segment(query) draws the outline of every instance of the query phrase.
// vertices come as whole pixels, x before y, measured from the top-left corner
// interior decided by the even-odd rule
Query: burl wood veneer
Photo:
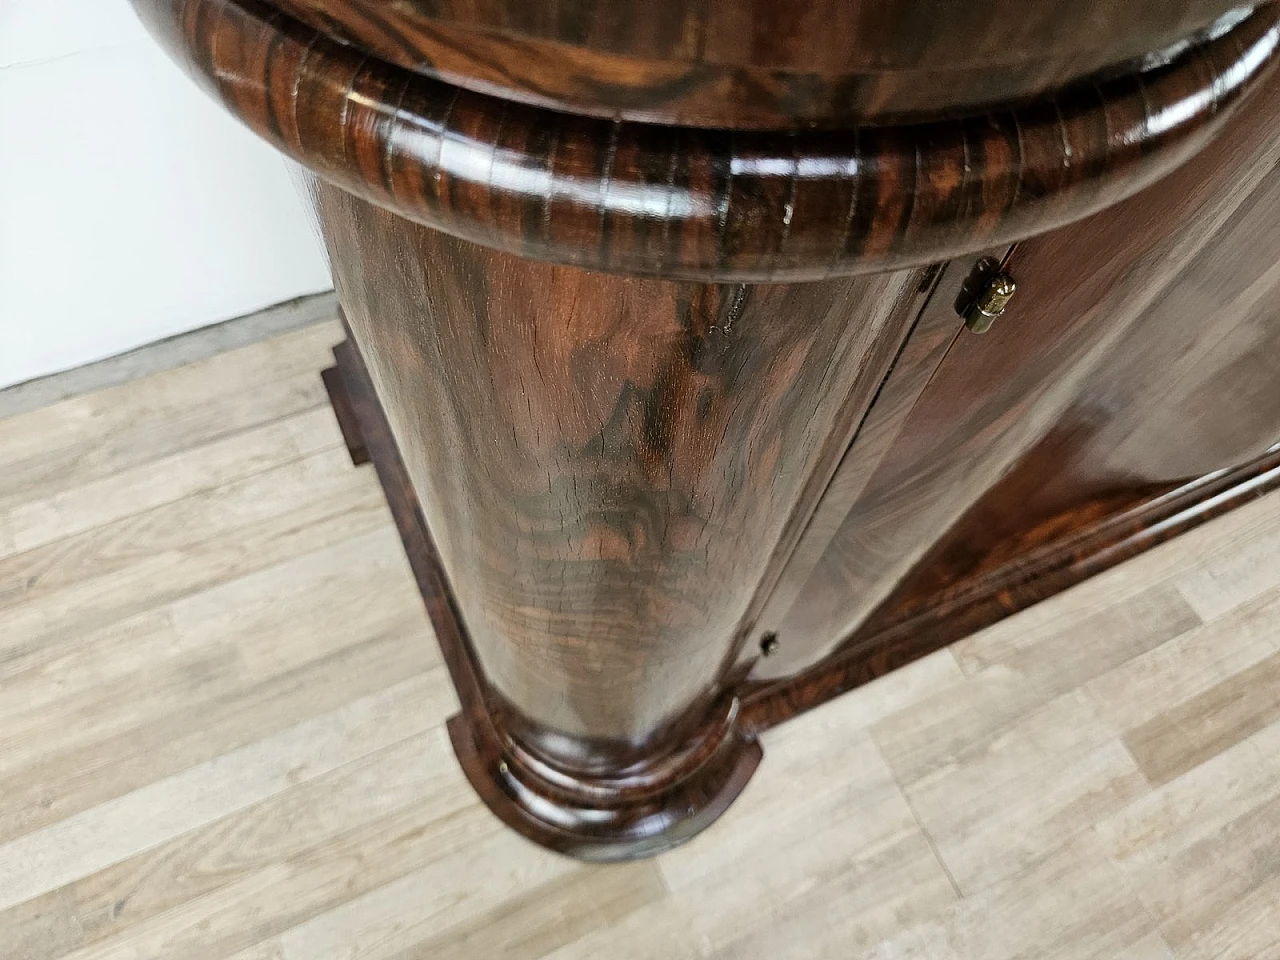
[[[1220,2],[748,0],[701,3],[367,0],[134,0],[148,25],[195,79],[254,130],[317,174],[312,192],[352,336],[325,377],[354,457],[379,469],[463,706],[449,728],[463,769],[496,815],[540,844],[598,860],[643,855],[689,838],[726,808],[760,762],[759,730],[1061,588],[1269,485],[1280,468],[1280,396],[1271,383],[1280,344],[1270,305],[1220,291],[1272,270],[1280,247],[1276,57],[1278,9]],[[1018,290],[990,334],[966,332],[960,317],[1000,269]]]

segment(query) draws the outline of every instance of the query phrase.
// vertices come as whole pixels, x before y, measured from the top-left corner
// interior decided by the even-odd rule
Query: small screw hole
[[[764,635],[760,642],[760,649],[763,656],[767,657],[776,652],[779,646],[779,641],[776,632],[769,632]]]

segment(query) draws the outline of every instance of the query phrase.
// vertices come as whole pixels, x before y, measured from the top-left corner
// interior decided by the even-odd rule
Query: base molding
[[[535,843],[583,860],[601,862],[650,856],[686,842],[717,819],[741,792],[763,757],[759,741],[737,730],[737,701],[721,735],[698,744],[686,764],[657,771],[648,768],[606,778],[575,777],[563,774],[523,752],[484,718],[461,713],[449,719],[448,728],[454,751],[469,781],[491,811],[508,826]]]
[[[719,817],[742,791],[763,756],[757,734],[1055,594],[1225,512],[1280,487],[1280,450],[1269,452],[1244,465],[1192,481],[1040,550],[1031,564],[1020,562],[995,571],[910,618],[856,633],[824,662],[787,679],[742,690],[724,701],[718,723],[694,732],[676,752],[606,778],[575,774],[529,752],[508,731],[503,708],[486,689],[437,552],[360,353],[351,338],[334,348],[336,364],[322,375],[354,464],[371,462],[377,472],[463,710],[447,722],[453,748],[465,774],[486,805],[502,822],[535,843],[586,861],[610,861],[649,856],[687,841]]]
[[[742,693],[745,725],[757,734],[1008,617],[1280,487],[1280,449],[1274,449],[1240,465],[1188,481],[1063,538],[1044,545],[1031,556],[1020,558],[968,583],[901,617],[882,618],[875,615],[820,664],[779,681],[761,684]]]

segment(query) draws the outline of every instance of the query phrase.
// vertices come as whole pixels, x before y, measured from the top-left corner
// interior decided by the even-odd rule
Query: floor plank
[[[1090,681],[1085,687],[1102,715],[1120,733],[1129,737],[1142,728],[1150,733],[1189,702],[1216,688],[1229,687],[1235,677],[1256,668],[1280,651],[1280,586],[1208,624],[1190,630]]]
[[[1280,956],[1280,763],[1280,726],[1279,722],[1262,729],[1155,790],[1126,809],[1102,820],[1097,827],[1112,859],[1125,871],[1178,957]],[[1235,952],[1238,943],[1248,943],[1254,952]]]
[[[1272,531],[1267,534],[1242,540],[1233,550],[1208,558],[1176,579],[1176,585],[1179,592],[1205,621],[1213,620],[1250,601],[1275,586],[1275,570],[1280,561],[1280,531]]]
[[[1146,793],[1148,784],[1122,742],[1097,719],[1088,698],[1074,691],[1026,715],[1018,724],[999,733],[982,753],[972,754],[956,765],[944,763],[903,787],[917,816],[936,844],[937,853],[964,895],[972,895],[1037,863],[1100,818]]]
[[[1154,785],[1162,784],[1192,769],[1280,718],[1280,654],[1276,654],[1185,701],[1177,707],[1127,733],[1124,741],[1146,777]]]
[[[182,451],[15,506],[8,516],[12,552],[24,551],[195,495],[341,445],[343,441],[329,410],[319,407],[256,426],[192,449]]]
[[[302,723],[283,732],[218,757],[0,845],[0,910],[85,876],[181,834],[428,728],[427,712],[412,708],[423,701],[435,677],[426,673]]]
[[[400,960],[511,957],[520,960],[821,960],[854,957],[876,960],[1280,960],[1280,496],[1275,493],[768,733],[761,768],[725,817],[692,842],[653,861],[589,867],[536,848],[501,826],[476,799],[453,759],[442,723],[457,707],[373,473],[351,467],[316,376],[340,332],[328,322],[0,420],[0,654],[0,957],[22,960]]]
[[[0,470],[0,509],[49,495],[324,404],[325,394],[314,373],[331,362],[330,348],[343,338],[337,323],[325,323],[94,393],[87,394],[0,421],[0,448],[7,452]]]
[[[30,647],[77,630],[90,630],[247,573],[387,524],[388,513],[375,479],[352,469],[343,452],[336,449],[294,461],[235,482],[0,560],[0,656],[15,647]]]
[[[1125,881],[1122,873],[1102,855],[1092,835],[1086,832],[1053,856],[974,897],[965,898],[926,923],[903,928],[884,939],[866,955],[877,960],[1057,960],[1110,960],[1134,950],[1148,948],[1156,925]]]

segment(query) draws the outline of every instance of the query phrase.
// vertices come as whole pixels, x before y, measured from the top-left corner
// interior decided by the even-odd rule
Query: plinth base
[[[982,578],[972,588],[902,622],[868,625],[825,661],[791,678],[748,686],[724,706],[720,728],[701,733],[699,741],[638,770],[605,779],[573,779],[520,752],[501,724],[502,709],[492,710],[438,556],[389,427],[354,341],[349,339],[334,349],[336,364],[322,375],[354,464],[374,464],[463,709],[448,725],[456,756],[480,797],[505,824],[540,845],[586,860],[615,860],[648,856],[689,839],[723,813],[745,785],[760,760],[759,733],[1031,605],[1280,486],[1280,450],[1272,450],[1243,465],[1195,480],[1046,546],[1033,564],[1015,564]]]

